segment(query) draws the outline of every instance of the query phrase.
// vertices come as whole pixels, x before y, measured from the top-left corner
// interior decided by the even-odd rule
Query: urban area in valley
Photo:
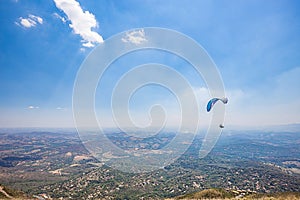
[[[85,148],[75,131],[53,131],[47,132],[19,130],[1,130],[0,138],[0,181],[2,190],[0,192],[1,197],[6,198],[13,197],[14,195],[29,198],[48,199],[157,199],[176,198],[213,188],[218,188],[233,198],[259,194],[273,194],[283,192],[293,192],[298,196],[300,191],[300,132],[270,131],[225,131],[212,151],[203,159],[199,159],[199,151],[205,134],[198,134],[189,148],[180,158],[173,163],[161,169],[143,173],[126,173],[112,168],[95,159]],[[118,131],[106,133],[109,139],[122,148],[131,148],[160,149],[174,137],[175,133],[171,132],[161,134],[148,138],[137,138]]]

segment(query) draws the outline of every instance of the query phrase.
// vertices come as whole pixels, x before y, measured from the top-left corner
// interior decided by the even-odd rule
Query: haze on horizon
[[[217,66],[222,76],[229,102],[226,108],[225,124],[229,126],[254,126],[292,124],[300,123],[300,44],[300,2],[291,0],[217,1],[147,1],[141,2],[136,0],[122,1],[117,0],[96,2],[92,1],[73,0],[33,1],[9,0],[0,2],[0,15],[1,21],[0,46],[0,128],[11,127],[74,127],[72,108],[72,93],[76,74],[87,55],[98,45],[115,34],[135,28],[152,27],[160,27],[176,30],[192,38],[205,48]],[[105,127],[114,127],[110,109],[110,97],[115,83],[127,71],[138,65],[149,63],[161,63],[172,67],[185,77],[191,84],[198,99],[200,118],[200,126],[207,126],[211,116],[205,112],[206,102],[210,97],[204,81],[186,61],[166,52],[148,50],[127,55],[114,62],[99,84],[95,95],[97,116],[103,120]],[[129,102],[132,116],[143,127],[149,123],[149,108],[155,104],[164,105],[167,111],[168,126],[175,126],[180,120],[177,100],[169,91],[161,87],[149,86],[140,89]]]

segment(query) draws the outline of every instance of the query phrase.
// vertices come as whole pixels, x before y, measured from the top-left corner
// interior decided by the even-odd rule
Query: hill
[[[20,191],[6,187],[7,186],[0,185],[0,199],[26,199],[30,200],[28,199],[34,199],[24,193]]]
[[[179,196],[168,200],[190,199],[195,199],[209,200],[213,199],[218,200],[231,200],[235,199],[250,200],[299,200],[300,198],[300,193],[298,192],[286,192],[267,194],[256,194],[249,192],[241,190],[236,190],[214,189],[207,189],[201,191],[184,195]]]

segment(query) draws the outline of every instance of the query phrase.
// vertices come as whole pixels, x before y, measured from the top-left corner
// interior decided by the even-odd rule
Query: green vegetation
[[[175,199],[216,199],[235,198],[233,197],[237,196],[234,192],[223,190],[225,189],[207,189],[202,191],[189,194],[178,197]]]
[[[0,199],[30,199],[30,196],[25,194],[25,193],[22,192],[5,186],[1,185],[0,186]]]
[[[209,189],[201,191],[172,198],[175,200],[183,199],[206,200],[213,200],[211,199],[218,200],[231,200],[235,199],[248,200],[299,200],[300,198],[300,193],[298,192],[287,192],[268,194],[250,194],[243,191],[226,190],[222,189]]]
[[[34,195],[45,198],[98,199],[141,199],[188,198],[233,198],[237,197],[244,198],[270,198],[261,194],[275,194],[279,199],[281,195],[298,195],[298,193],[285,193],[289,192],[300,192],[300,174],[297,173],[300,168],[300,148],[294,145],[294,141],[299,141],[300,135],[296,133],[272,133],[272,137],[267,133],[248,133],[229,135],[223,135],[211,153],[205,159],[198,159],[198,153],[203,136],[198,135],[188,151],[172,164],[162,169],[148,173],[132,174],[121,172],[104,165],[89,155],[89,154],[75,134],[41,133],[1,134],[0,147],[0,183],[33,196]],[[111,137],[115,144],[119,144],[124,149],[127,145],[131,148],[140,148],[139,140],[119,133]],[[171,134],[164,134],[156,138],[149,138],[142,141],[144,148],[161,147],[175,135]],[[210,189],[212,188],[224,188],[222,189]]]

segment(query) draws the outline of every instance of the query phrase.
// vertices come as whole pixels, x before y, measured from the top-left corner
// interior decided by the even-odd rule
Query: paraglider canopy
[[[222,103],[227,104],[228,102],[228,98],[224,97],[222,98],[213,98],[208,102],[207,107],[207,112],[211,112],[210,111],[215,104],[216,103],[219,101],[224,102]],[[224,128],[224,125],[222,124],[219,125],[220,128]]]
[[[228,102],[228,98],[224,97],[222,98],[213,98],[208,102],[207,107],[207,112],[209,112],[211,110],[215,103],[217,103],[219,101],[223,102],[225,104],[229,103]]]

